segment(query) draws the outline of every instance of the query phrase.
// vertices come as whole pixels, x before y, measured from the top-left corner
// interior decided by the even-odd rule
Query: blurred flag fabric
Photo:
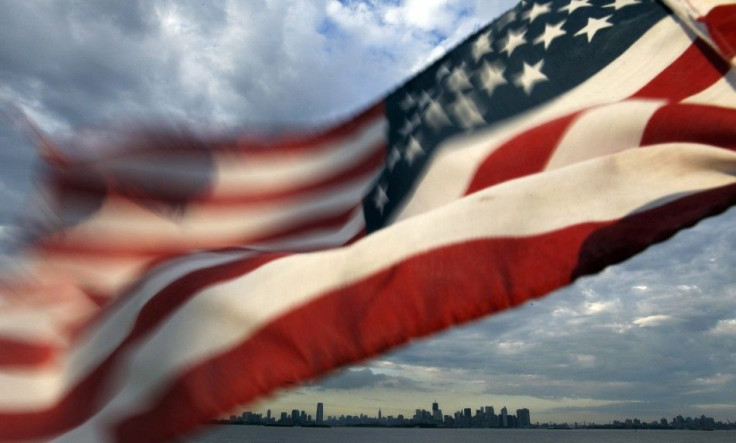
[[[323,375],[340,366],[365,359],[415,338],[526,302],[625,259],[736,203],[736,5],[729,1],[668,0],[543,0],[522,2],[358,116],[330,129],[275,138],[243,136],[202,137],[182,129],[146,129],[124,138],[79,139],[66,146],[37,133],[43,156],[41,209],[25,222],[26,235],[14,266],[3,273],[0,322],[0,440],[16,440],[57,437],[67,441],[159,441],[183,435],[204,422],[283,387]]]

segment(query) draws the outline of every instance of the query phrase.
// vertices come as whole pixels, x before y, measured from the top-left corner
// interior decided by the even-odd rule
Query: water
[[[238,442],[261,443],[301,442],[308,443],[367,443],[371,442],[392,443],[468,443],[479,442],[540,443],[562,443],[591,442],[602,443],[625,442],[660,443],[733,443],[736,439],[736,431],[624,430],[555,430],[533,429],[443,429],[391,428],[305,428],[222,425],[209,426],[198,435],[186,440],[186,443],[230,443]]]

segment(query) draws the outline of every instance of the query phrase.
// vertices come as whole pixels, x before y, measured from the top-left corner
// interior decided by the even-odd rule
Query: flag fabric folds
[[[27,235],[14,267],[3,274],[0,319],[0,440],[18,440],[56,437],[66,441],[158,441],[182,435],[203,422],[285,386],[318,377],[339,366],[359,361],[419,337],[523,303],[623,260],[736,203],[736,37],[736,7],[730,2],[683,0],[556,0],[521,3],[364,112],[332,129],[278,138],[202,137],[183,130],[149,130],[119,139],[108,137],[61,147],[43,138],[46,165],[39,211],[27,221]]]

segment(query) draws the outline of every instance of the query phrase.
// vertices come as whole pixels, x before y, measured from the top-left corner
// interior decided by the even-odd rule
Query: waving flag
[[[625,0],[563,0],[521,3],[360,115],[332,129],[273,140],[254,137],[199,137],[182,129],[152,130],[119,139],[80,140],[71,148],[40,137],[46,158],[42,211],[27,222],[28,238],[13,269],[2,278],[4,302],[0,309],[0,439],[11,440],[57,437],[71,441],[116,440],[158,441],[179,436],[205,421],[284,386],[312,378],[447,327],[518,305],[625,259],[691,225],[736,203],[736,101],[734,61],[736,7],[728,2]]]

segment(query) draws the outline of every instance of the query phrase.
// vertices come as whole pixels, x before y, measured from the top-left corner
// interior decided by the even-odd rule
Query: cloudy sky
[[[333,121],[369,104],[515,3],[511,0],[250,0],[234,1],[0,0],[0,100],[24,109],[47,132],[59,136],[101,125],[157,121],[185,122],[201,129],[244,127],[268,129]],[[286,392],[257,406],[255,410],[314,410],[316,401],[324,401],[326,415],[359,413],[410,414],[418,407],[429,408],[436,399],[447,414],[464,407],[531,408],[533,421],[599,421],[637,416],[644,419],[703,414],[736,421],[736,259],[734,255],[736,210],[698,226],[624,264],[524,307],[424,340],[310,385]],[[5,119],[0,125],[0,237],[13,238],[12,219],[21,210],[31,188],[34,150]]]

